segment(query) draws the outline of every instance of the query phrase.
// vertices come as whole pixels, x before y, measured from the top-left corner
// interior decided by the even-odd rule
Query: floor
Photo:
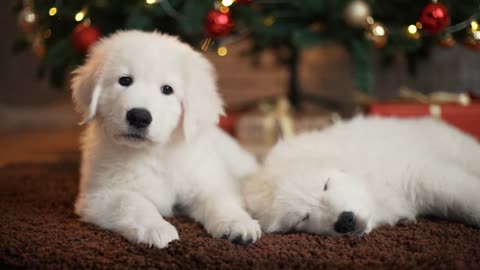
[[[78,137],[81,131],[77,128],[65,128],[63,129],[51,129],[43,130],[39,129],[10,132],[4,132],[0,133],[0,166],[13,163],[51,163],[63,160],[77,160],[79,155],[78,146]]]
[[[0,166],[10,163],[18,163],[14,166],[7,166],[0,169],[0,269],[163,269],[167,268],[198,269],[220,268],[225,269],[299,269],[480,269],[480,231],[476,228],[449,221],[421,219],[415,224],[403,224],[394,227],[385,226],[362,238],[352,236],[338,237],[329,237],[302,233],[282,234],[266,234],[257,242],[251,246],[234,245],[223,239],[212,239],[201,226],[186,218],[171,218],[167,220],[178,229],[181,240],[173,242],[167,249],[149,248],[145,245],[133,245],[117,234],[101,230],[95,226],[81,222],[73,211],[73,203],[78,192],[78,165],[67,160],[78,160],[78,129],[49,129],[0,134]]]

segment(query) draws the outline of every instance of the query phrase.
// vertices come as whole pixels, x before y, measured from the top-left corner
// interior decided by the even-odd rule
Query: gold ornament
[[[19,25],[22,30],[28,33],[30,33],[34,31],[37,25],[37,16],[34,12],[32,7],[30,6],[25,6],[25,8],[19,13],[18,22]]]
[[[387,42],[388,38],[388,34],[386,29],[383,24],[376,22],[372,23],[374,24],[369,25],[367,29],[365,34],[367,39],[371,41],[375,48],[382,48]]]
[[[468,29],[467,27],[467,32],[466,37],[464,41],[464,45],[469,48],[473,50],[480,50],[480,30],[476,21],[472,21],[471,25]]]
[[[455,46],[456,45],[456,41],[455,40],[451,34],[447,34],[441,38],[440,39],[438,42],[438,44],[442,47],[447,48],[451,48]]]
[[[367,20],[371,15],[371,10],[369,4],[362,0],[352,0],[346,7],[343,14],[344,19],[347,24],[353,27],[363,27],[367,24]]]

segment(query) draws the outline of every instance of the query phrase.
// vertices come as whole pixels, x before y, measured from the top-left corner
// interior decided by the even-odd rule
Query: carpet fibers
[[[480,269],[480,229],[442,220],[421,219],[415,224],[400,225],[395,227],[385,226],[362,238],[350,237],[328,237],[304,234],[264,235],[256,244],[245,246],[232,244],[227,241],[210,238],[201,226],[186,218],[168,219],[179,231],[180,239],[163,250],[130,243],[118,235],[81,222],[74,215],[72,206],[77,191],[78,177],[78,163],[67,162],[56,164],[17,164],[0,168],[0,268],[61,269],[142,269],[146,268],[179,269],[254,269],[304,268],[325,269]]]

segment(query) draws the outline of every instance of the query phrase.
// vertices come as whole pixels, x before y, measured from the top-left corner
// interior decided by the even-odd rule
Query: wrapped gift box
[[[219,126],[238,140],[244,148],[253,153],[260,159],[263,159],[265,155],[276,142],[281,138],[287,138],[303,132],[322,129],[330,125],[335,120],[339,118],[338,114],[333,113],[323,110],[309,108],[305,108],[302,112],[294,112],[283,99],[279,99],[276,104],[268,104],[262,108],[258,108],[241,112],[237,111],[230,111],[220,119]]]
[[[273,129],[266,127],[265,115],[260,113],[247,113],[238,119],[237,130],[236,132],[238,141],[240,142],[245,149],[256,155],[258,159],[262,160],[271,148],[279,139],[310,131],[322,129],[330,125],[336,119],[336,115],[323,113],[324,114],[312,114],[300,113],[292,114],[292,134],[286,137],[281,128],[277,122]]]
[[[269,120],[268,114],[263,113],[256,111],[250,111],[248,112],[231,112],[220,119],[220,127],[230,134],[235,137],[246,150],[254,154],[259,160],[263,159],[273,145],[281,138],[286,137],[278,119],[271,119],[270,125],[268,124]],[[303,132],[322,129],[328,126],[339,117],[337,114],[322,112],[324,113],[293,113],[288,116],[291,123],[291,133],[289,136]]]
[[[393,103],[373,103],[368,106],[368,112],[370,115],[374,115],[390,117],[413,117],[430,116],[439,118],[480,140],[480,102],[476,101],[466,105],[456,103],[434,104],[408,103],[403,103],[399,102]]]

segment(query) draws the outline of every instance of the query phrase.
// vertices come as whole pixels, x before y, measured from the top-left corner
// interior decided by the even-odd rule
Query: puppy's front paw
[[[247,219],[222,221],[214,224],[210,229],[209,232],[213,237],[218,238],[225,238],[234,243],[249,244],[253,243],[258,240],[261,236],[261,229],[258,221],[249,218]]]
[[[167,222],[163,222],[159,224],[154,224],[146,226],[138,230],[137,239],[136,243],[143,243],[149,246],[154,246],[160,248],[167,247],[169,243],[180,238],[176,229],[176,228]]]

